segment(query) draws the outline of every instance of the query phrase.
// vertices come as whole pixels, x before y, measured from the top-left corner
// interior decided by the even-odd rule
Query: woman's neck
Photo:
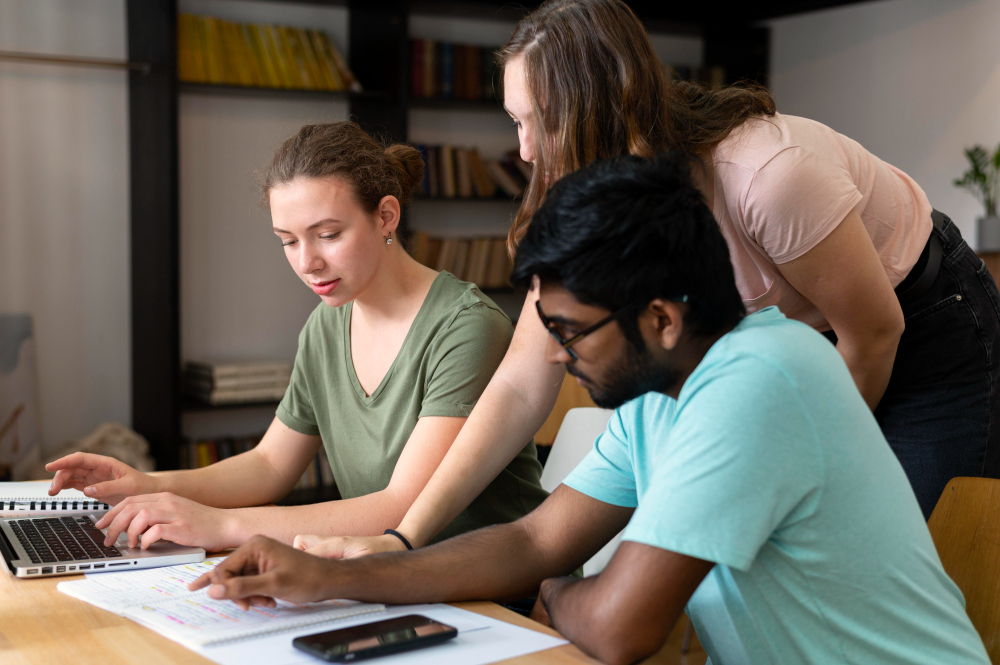
[[[361,310],[367,322],[387,321],[410,318],[423,302],[437,273],[417,262],[404,251],[401,245],[386,248],[387,254],[375,277],[366,289],[354,300],[355,306]]]

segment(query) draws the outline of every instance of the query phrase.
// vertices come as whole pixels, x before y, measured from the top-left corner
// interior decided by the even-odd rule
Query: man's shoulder
[[[841,368],[846,370],[841,357],[829,340],[806,324],[787,318],[774,307],[770,307],[745,317],[738,326],[724,336],[709,350],[697,371],[705,372],[737,374],[747,372],[752,374],[755,367],[767,365],[779,372],[794,375],[801,373],[823,373]]]

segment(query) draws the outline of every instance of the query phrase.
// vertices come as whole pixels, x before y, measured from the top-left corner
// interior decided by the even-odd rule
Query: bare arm
[[[820,310],[838,336],[837,348],[844,359],[860,392],[873,410],[884,393],[890,377],[899,340],[905,326],[900,305],[859,214],[853,210],[825,239],[801,257],[777,267],[789,283]]]
[[[223,588],[212,591],[213,597],[240,598],[263,596],[282,598],[298,602],[347,597],[360,600],[400,604],[478,599],[520,598],[535,592],[543,579],[572,571],[595,553],[627,523],[634,510],[604,503],[562,485],[539,508],[517,522],[480,529],[413,552],[391,553],[346,560],[321,559],[261,538],[255,538],[193,584],[192,589],[218,583]]]
[[[419,419],[398,460],[389,483],[384,490],[359,497],[320,504],[290,507],[259,507],[232,511],[237,531],[236,538],[241,544],[256,534],[264,534],[290,545],[297,534],[310,533],[323,536],[361,536],[380,535],[392,525],[397,524],[428,481],[455,440],[467,418],[457,417],[426,417]]]
[[[685,604],[714,564],[654,547],[626,541],[602,574],[582,580],[552,579],[583,563],[629,521],[632,509],[605,504],[562,485],[537,510],[514,523],[486,528],[413,552],[383,554],[351,560],[327,560],[297,552],[265,538],[255,538],[212,571],[191,584],[193,590],[211,585],[209,596],[237,600],[244,608],[250,604],[271,604],[275,597],[301,603],[337,597],[398,604],[485,599],[519,598],[534,593],[542,582],[542,599],[556,628],[584,649],[607,663],[631,663],[659,649]]]
[[[544,357],[547,334],[538,318],[534,304],[539,294],[534,288],[528,295],[507,353],[455,441],[426,486],[411,506],[397,528],[416,548],[427,543],[471,503],[519,452],[547,418],[556,400],[565,370],[562,366],[549,364]]]
[[[252,450],[200,469],[164,472],[154,475],[142,473],[113,458],[87,453],[73,453],[46,465],[46,469],[56,473],[49,491],[51,495],[66,487],[84,491],[87,495],[115,506],[131,496],[167,492],[210,506],[222,508],[270,503],[286,495],[306,468],[321,444],[321,437],[304,435],[292,430],[275,418],[259,444]]]
[[[321,437],[302,434],[289,428],[276,417],[258,445],[251,450],[202,468],[162,474],[158,479],[156,492],[168,492],[208,506],[220,508],[232,508],[272,503],[284,497],[292,489],[322,445]]]
[[[108,524],[107,541],[112,542],[120,532],[127,531],[130,545],[147,547],[162,537],[181,544],[200,546],[215,551],[241,545],[255,534],[264,534],[290,544],[298,533],[309,531],[328,536],[351,534],[370,535],[381,534],[388,525],[396,524],[430,477],[460,430],[465,419],[453,417],[427,417],[419,419],[396,464],[388,486],[384,490],[357,498],[304,506],[286,507],[273,506],[224,510],[210,508],[173,493],[162,493],[131,497],[121,502],[100,521],[100,528]],[[301,475],[303,466],[293,474],[292,482]]]
[[[588,653],[606,663],[623,665],[644,659],[660,649],[689,599],[715,563],[627,540],[621,544],[608,566],[601,574],[581,580],[570,578],[549,579],[543,583],[539,599],[545,608],[552,625],[561,633]]]

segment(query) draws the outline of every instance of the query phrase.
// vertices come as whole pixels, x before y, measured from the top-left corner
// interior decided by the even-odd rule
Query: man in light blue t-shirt
[[[538,316],[553,337],[546,352],[550,361],[564,363],[601,406],[619,407],[591,453],[537,510],[515,523],[483,529],[422,550],[343,561],[318,560],[262,538],[245,546],[197,584],[215,583],[213,597],[244,598],[259,594],[300,601],[339,597],[399,603],[522,596],[541,587],[534,617],[548,621],[587,652],[607,662],[633,662],[659,649],[685,605],[715,665],[747,663],[987,664],[985,649],[966,614],[961,593],[944,572],[909,483],[835,348],[818,333],[771,308],[746,316],[736,287],[725,241],[680,158],[667,155],[653,162],[623,157],[589,166],[556,183],[519,247],[513,280],[522,286],[539,279]],[[588,579],[558,577],[584,562],[624,526],[623,541],[605,571]]]

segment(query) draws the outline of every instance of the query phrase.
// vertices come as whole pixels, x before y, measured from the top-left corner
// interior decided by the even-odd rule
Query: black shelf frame
[[[353,98],[364,98],[379,99],[383,97],[382,93],[375,91],[336,91],[295,88],[282,88],[187,82],[181,81],[178,85],[179,92],[183,94],[192,94],[247,98],[314,99],[320,101],[348,101]]]
[[[494,99],[467,99],[432,97],[409,97],[408,102],[409,109],[425,109],[479,111],[494,111],[502,113],[506,113],[500,100]]]
[[[406,142],[409,108],[502,109],[498,101],[408,99],[409,13],[424,13],[515,20],[539,4],[530,0],[516,5],[500,0],[324,0],[277,0],[320,5],[348,6],[349,66],[369,92],[354,93],[190,84],[178,82],[176,58],[177,0],[126,0],[127,60],[150,65],[129,71],[131,245],[132,427],[148,440],[158,469],[178,469],[181,437],[181,413],[194,409],[185,404],[181,393],[179,243],[178,101],[181,93],[329,100],[346,99],[352,119],[388,140]],[[651,29],[685,35],[702,35],[704,43],[703,65],[725,67],[728,81],[746,77],[767,84],[769,53],[769,29],[754,24],[761,19],[864,1],[860,0],[785,0],[760,10],[750,5],[728,15],[710,6],[649,3],[652,9],[635,4],[636,11]],[[481,202],[504,199],[444,199]]]

